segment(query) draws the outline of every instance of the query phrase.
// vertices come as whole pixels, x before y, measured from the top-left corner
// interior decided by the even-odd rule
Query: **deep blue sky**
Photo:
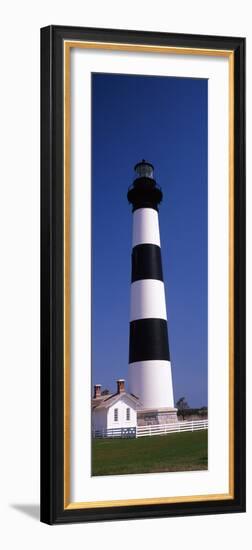
[[[131,208],[127,201],[127,191],[134,178],[133,165],[144,158],[154,164],[156,181],[162,188],[164,197],[159,212],[163,268],[166,291],[169,339],[173,377],[175,402],[184,395],[191,406],[207,405],[207,80],[200,79],[101,74],[92,74],[92,245],[93,249],[92,276],[92,381],[115,391],[115,380],[119,377],[127,378],[128,356],[131,259],[132,219]]]

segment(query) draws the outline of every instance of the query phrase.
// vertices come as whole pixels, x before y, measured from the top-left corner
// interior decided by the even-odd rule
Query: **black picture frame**
[[[245,38],[178,34],[60,26],[49,26],[41,29],[41,521],[50,524],[112,520],[224,513],[245,511],[245,42]],[[64,40],[81,40],[99,42],[158,45],[198,49],[228,50],[234,53],[234,264],[234,471],[234,498],[226,500],[169,503],[72,509],[64,509],[64,376],[63,372],[64,352],[64,329],[63,325],[64,309],[64,280],[63,257],[64,237],[63,176],[63,45]]]

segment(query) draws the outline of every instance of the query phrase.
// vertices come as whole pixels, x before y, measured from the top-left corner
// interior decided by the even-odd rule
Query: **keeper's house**
[[[92,399],[92,431],[94,435],[105,430],[113,430],[118,429],[125,432],[126,435],[134,434],[137,424],[137,411],[142,408],[142,405],[138,398],[131,394],[125,391],[125,382],[122,378],[117,381],[117,392],[113,394],[101,395],[101,386],[97,384],[94,387],[94,395]],[[121,432],[120,435],[124,435]]]

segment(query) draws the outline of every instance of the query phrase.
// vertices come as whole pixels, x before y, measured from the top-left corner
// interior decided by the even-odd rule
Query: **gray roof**
[[[118,393],[111,395],[103,396],[101,397],[105,399],[97,398],[92,400],[92,408],[98,409],[107,408],[108,408],[115,403],[122,397],[124,396],[128,398],[131,402],[134,407],[138,409],[142,407],[142,404],[137,397],[132,394],[125,392],[120,392],[122,393]]]
[[[98,397],[94,398],[94,396],[91,401],[92,405],[92,408],[97,406],[102,402],[112,396],[112,394],[105,394],[107,395],[102,395]]]

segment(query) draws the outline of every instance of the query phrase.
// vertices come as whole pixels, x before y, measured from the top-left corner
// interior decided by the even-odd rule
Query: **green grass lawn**
[[[105,475],[126,474],[154,472],[205,470],[208,468],[207,447],[208,440],[207,438],[208,430],[194,432],[176,433],[167,435],[143,437],[136,439],[94,439],[92,443],[92,476]]]

